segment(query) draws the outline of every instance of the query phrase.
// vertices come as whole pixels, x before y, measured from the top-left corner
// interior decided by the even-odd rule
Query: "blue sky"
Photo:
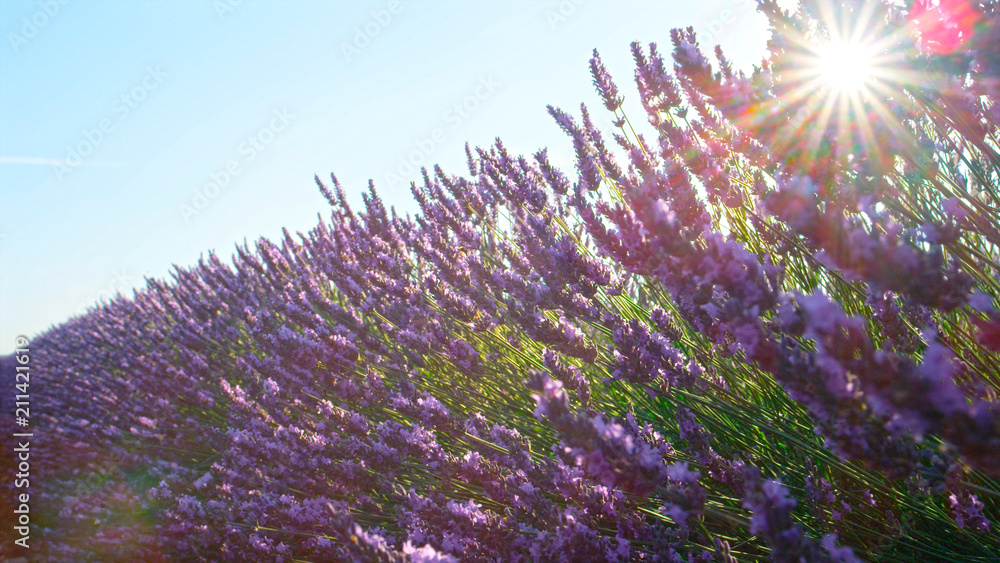
[[[449,172],[464,173],[464,142],[486,146],[499,136],[511,150],[525,155],[547,146],[558,163],[571,164],[571,144],[545,112],[546,103],[574,110],[585,101],[603,125],[611,125],[591,86],[587,63],[593,48],[598,49],[626,97],[626,109],[635,122],[643,121],[636,105],[629,42],[658,41],[667,50],[671,27],[694,25],[704,46],[720,43],[737,65],[747,69],[762,56],[768,32],[749,0],[717,0],[641,2],[593,0],[392,2],[221,0],[158,1],[2,0],[0,12],[0,354],[11,351],[16,334],[35,335],[117,292],[144,286],[143,277],[166,277],[174,264],[188,266],[212,249],[227,260],[237,242],[310,229],[327,209],[312,180],[335,173],[356,202],[371,177],[387,204],[405,212],[414,210],[407,185],[420,176],[405,160],[439,163]]]

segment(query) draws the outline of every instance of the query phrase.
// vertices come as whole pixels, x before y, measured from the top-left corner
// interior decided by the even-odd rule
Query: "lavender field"
[[[15,545],[18,532],[4,528],[0,556],[36,561],[631,561],[704,562],[999,561],[1000,555],[1000,4],[995,1],[801,2],[797,14],[761,0],[772,31],[767,56],[751,73],[736,70],[721,48],[700,43],[692,29],[666,31],[660,44],[631,44],[635,76],[613,76],[595,49],[588,68],[604,107],[547,108],[576,154],[575,169],[561,169],[536,147],[467,146],[467,171],[427,167],[411,191],[420,213],[400,214],[369,184],[359,209],[335,176],[315,180],[329,206],[314,229],[239,247],[232,259],[214,255],[31,338],[1,362],[5,389],[24,382],[32,401],[31,487],[31,550]],[[13,395],[4,390],[4,452],[16,446]],[[19,490],[10,479],[0,509],[13,514]],[[639,99],[646,115],[625,115],[624,98]],[[30,365],[31,381],[14,381],[18,365]],[[16,474],[16,458],[4,453],[4,475]],[[866,33],[844,36],[843,24]]]

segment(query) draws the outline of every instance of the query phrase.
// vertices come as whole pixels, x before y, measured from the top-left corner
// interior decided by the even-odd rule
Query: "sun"
[[[816,50],[817,57],[815,69],[821,82],[829,89],[847,93],[859,93],[870,86],[875,76],[875,51],[869,46],[858,43],[836,41],[827,43]]]
[[[914,104],[921,103],[912,93],[928,78],[926,71],[914,69],[908,54],[914,48],[911,26],[896,22],[887,6],[878,2],[852,2],[853,9],[843,10],[843,0],[813,0],[803,12],[805,19],[800,27],[788,26],[789,31],[772,59],[768,60],[774,81],[772,113],[786,118],[773,126],[782,132],[775,134],[772,147],[775,153],[782,151],[797,159],[817,177],[828,173],[830,183],[838,173],[837,183],[854,174],[869,177],[874,170],[891,170],[896,164],[895,151],[911,142],[912,133],[901,124],[899,116]],[[755,119],[766,121],[767,117],[747,118],[752,127]]]

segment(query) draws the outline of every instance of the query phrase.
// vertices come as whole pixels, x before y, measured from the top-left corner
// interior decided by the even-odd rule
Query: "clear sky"
[[[144,285],[143,276],[165,278],[174,263],[186,267],[211,250],[228,260],[237,242],[310,229],[327,210],[312,178],[335,173],[357,203],[370,177],[387,203],[404,212],[415,210],[407,186],[420,175],[404,159],[441,164],[448,172],[465,173],[463,144],[487,145],[499,136],[512,151],[527,155],[547,145],[556,161],[570,166],[571,144],[545,112],[546,103],[574,110],[585,101],[601,125],[611,125],[591,86],[587,61],[597,47],[626,97],[626,111],[639,123],[629,43],[658,41],[668,53],[670,28],[694,25],[703,46],[719,43],[741,68],[750,68],[764,53],[766,25],[749,0],[597,1],[592,0],[388,2],[225,0],[158,1],[1,0],[0,13],[0,354],[9,352],[18,333],[31,336],[86,310],[100,299]]]

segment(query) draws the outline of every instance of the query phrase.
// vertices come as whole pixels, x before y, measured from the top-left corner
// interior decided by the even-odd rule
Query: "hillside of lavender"
[[[0,555],[38,561],[618,561],[715,562],[997,561],[1000,545],[1000,9],[997,2],[841,2],[837,18],[862,20],[894,71],[861,92],[830,92],[802,77],[812,43],[830,36],[827,2],[805,1],[795,14],[761,0],[772,31],[766,58],[750,72],[735,70],[721,49],[700,44],[692,28],[671,30],[660,44],[631,44],[635,75],[614,77],[595,50],[588,66],[603,107],[548,108],[577,155],[574,170],[555,167],[545,149],[521,154],[498,139],[492,146],[467,147],[468,170],[425,169],[411,191],[420,212],[401,216],[369,185],[356,208],[335,176],[316,179],[325,218],[311,231],[239,246],[230,260],[213,254],[30,339],[33,446],[31,549],[24,551],[5,540]],[[1,431],[15,433],[12,405],[5,403]],[[639,101],[645,115],[625,115],[624,97]],[[0,361],[7,389],[17,359]],[[11,514],[14,489],[8,485],[0,509]],[[4,474],[15,474],[13,457],[3,455]]]

